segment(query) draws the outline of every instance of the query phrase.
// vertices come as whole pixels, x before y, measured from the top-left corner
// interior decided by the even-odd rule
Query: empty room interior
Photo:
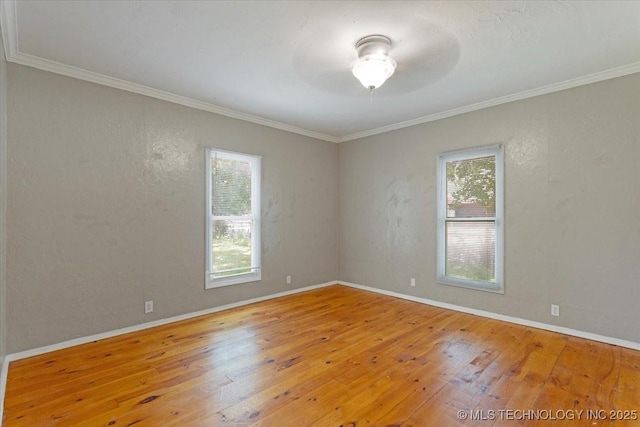
[[[0,418],[5,426],[640,426],[640,1],[200,1],[5,1],[0,2],[0,359]]]

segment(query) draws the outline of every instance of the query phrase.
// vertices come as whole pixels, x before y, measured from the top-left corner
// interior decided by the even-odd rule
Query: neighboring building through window
[[[438,161],[438,243],[437,278],[439,283],[504,293],[503,270],[503,204],[504,195],[503,172],[503,154],[502,145],[486,148],[476,149],[446,153],[439,156]]]
[[[208,148],[206,152],[207,212],[207,259],[206,288],[210,288],[261,280],[260,233],[260,195],[261,159],[257,156],[221,151]]]

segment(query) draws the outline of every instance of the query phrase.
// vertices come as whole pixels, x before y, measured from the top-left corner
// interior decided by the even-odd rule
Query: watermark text
[[[640,419],[639,410],[616,410],[594,409],[519,409],[492,409],[488,410],[478,409],[473,410],[461,410],[457,412],[457,418],[461,420],[501,420],[526,421],[531,420],[535,421],[582,420],[607,420],[611,421],[624,420],[636,420]]]

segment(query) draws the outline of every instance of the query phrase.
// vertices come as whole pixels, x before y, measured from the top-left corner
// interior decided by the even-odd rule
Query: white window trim
[[[261,280],[261,193],[261,156],[239,153],[207,147],[205,151],[206,201],[205,207],[206,229],[206,246],[205,250],[206,256],[205,289],[209,289]],[[249,273],[214,279],[211,270],[213,263],[212,243],[211,238],[213,216],[211,212],[211,171],[211,155],[216,152],[220,158],[235,160],[247,161],[251,163],[252,177],[252,209],[251,216],[245,218],[253,220],[252,235],[252,246],[251,251],[252,255],[251,266],[252,271]],[[233,216],[228,218],[241,218]]]
[[[447,285],[504,294],[504,150],[502,144],[488,147],[470,149],[444,153],[439,155],[437,165],[438,190],[437,213],[437,283]],[[446,248],[445,243],[445,222],[447,213],[446,190],[446,163],[451,161],[464,160],[489,156],[495,156],[496,166],[496,193],[495,197],[496,207],[495,221],[496,229],[495,274],[495,283],[451,277],[445,275]]]

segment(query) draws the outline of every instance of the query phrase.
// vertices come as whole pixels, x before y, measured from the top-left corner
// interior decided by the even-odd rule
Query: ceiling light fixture
[[[391,47],[391,41],[388,37],[381,35],[371,35],[362,38],[354,45],[358,53],[358,58],[352,63],[351,68],[353,75],[367,88],[372,91],[382,85],[395,72],[396,62],[388,55]]]

